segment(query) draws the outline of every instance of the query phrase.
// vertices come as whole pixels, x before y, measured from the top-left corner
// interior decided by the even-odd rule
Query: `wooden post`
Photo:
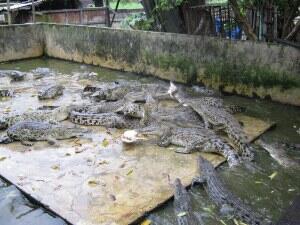
[[[109,0],[105,0],[105,5],[106,11],[105,12],[106,16],[105,14],[106,18],[106,22],[105,20],[106,23],[106,26],[109,27],[111,27],[110,18],[110,13]]]
[[[278,9],[276,5],[274,8],[274,19],[273,24],[274,22],[273,30],[274,28],[273,33],[273,38],[276,39],[278,34],[277,35],[278,23],[277,17],[278,19],[277,15],[278,17],[278,12],[277,8]]]
[[[35,23],[35,9],[34,0],[32,0],[32,23]]]
[[[8,25],[12,24],[11,23],[11,19],[10,8],[10,0],[7,0],[7,15]]]
[[[80,11],[80,23],[82,26],[83,22],[83,10],[81,6]]]

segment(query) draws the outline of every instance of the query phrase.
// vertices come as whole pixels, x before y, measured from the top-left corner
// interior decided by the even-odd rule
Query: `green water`
[[[254,145],[256,152],[256,159],[255,166],[258,168],[254,171],[244,168],[240,168],[229,170],[225,164],[218,169],[218,172],[230,190],[248,203],[256,210],[267,215],[274,221],[276,221],[284,209],[295,196],[299,193],[300,181],[299,170],[295,169],[285,169],[276,163],[268,154],[260,148]],[[246,114],[276,123],[276,127],[262,136],[268,142],[295,143],[300,144],[300,135],[295,132],[300,126],[300,108],[289,106],[262,100],[252,99],[234,96],[224,96],[225,102],[235,104],[246,107]],[[152,77],[138,76],[134,74],[110,70],[92,66],[88,66],[60,60],[40,58],[42,59],[27,60],[10,63],[0,64],[0,69],[16,69],[22,71],[29,71],[38,67],[47,67],[61,73],[66,74],[88,71],[99,73],[97,79],[101,81],[112,81],[121,79],[132,80],[138,80],[142,82],[157,82],[158,79]],[[18,193],[14,194],[23,200],[17,201],[18,207],[28,207],[34,210],[41,210],[41,215],[38,223],[35,214],[27,213],[26,223],[16,223],[21,221],[15,213],[7,213],[3,216],[4,209],[10,208],[16,201],[9,199],[10,193],[15,193],[14,187],[12,190],[4,190],[8,184],[0,184],[0,200],[6,199],[6,201],[1,201],[0,208],[0,218],[6,218],[2,221],[11,221],[2,224],[51,224],[56,225],[65,224],[62,220],[53,217],[45,212],[40,208],[29,202]],[[222,224],[219,220],[223,220],[227,225],[234,224],[231,218],[221,217],[219,211],[209,199],[203,189],[199,186],[195,186],[190,189],[193,201],[194,210],[197,215],[202,217],[206,225],[215,225]],[[153,224],[161,225],[176,224],[176,217],[173,212],[172,200],[150,214],[146,217],[151,220]],[[287,153],[295,159],[300,160],[300,150],[293,148],[287,148]],[[278,174],[272,179],[268,177],[275,172]]]

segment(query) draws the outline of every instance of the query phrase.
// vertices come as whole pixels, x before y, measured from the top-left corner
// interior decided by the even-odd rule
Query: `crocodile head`
[[[125,115],[127,115],[136,118],[142,118],[144,114],[144,107],[137,103],[127,102],[115,111],[116,112],[121,112]]]
[[[72,106],[62,106],[60,107],[59,107],[53,110],[53,113],[56,121],[62,121],[67,119],[69,115],[69,113],[72,108]]]
[[[106,100],[108,95],[109,95],[109,89],[105,90],[107,89],[101,89],[97,91],[92,94],[91,97],[98,101],[105,100]]]
[[[56,138],[59,139],[65,139],[70,138],[83,136],[85,132],[86,133],[89,131],[86,129],[84,129],[77,126],[68,127],[62,126],[57,126],[55,129]]]
[[[176,178],[174,182],[174,191],[175,189],[174,197],[175,199],[179,199],[180,197],[185,191],[183,191],[184,188],[182,184],[180,179],[178,178]]]
[[[209,161],[205,159],[201,156],[199,156],[198,159],[198,166],[201,173],[201,175],[206,176],[210,176],[208,175],[213,174],[215,173],[215,169],[214,167]]]
[[[5,129],[8,127],[8,123],[7,122],[4,118],[0,118],[0,130]]]

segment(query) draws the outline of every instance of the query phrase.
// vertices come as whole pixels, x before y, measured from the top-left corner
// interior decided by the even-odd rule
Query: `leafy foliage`
[[[152,18],[148,19],[146,17],[145,13],[135,13],[130,15],[123,20],[121,24],[121,27],[127,29],[132,29],[147,30],[151,30],[151,29],[153,25],[154,21]]]

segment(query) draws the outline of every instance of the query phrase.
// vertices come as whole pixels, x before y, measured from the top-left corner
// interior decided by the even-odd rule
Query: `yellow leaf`
[[[276,177],[278,173],[277,172],[273,172],[269,177],[271,180],[275,178]]]
[[[95,180],[90,180],[89,182],[88,180],[88,185],[92,187],[94,187],[98,185],[98,182]]]
[[[222,220],[219,221],[224,225],[228,225]]]
[[[178,217],[182,217],[187,215],[187,213],[185,212],[181,212],[177,214]]]
[[[206,212],[212,213],[212,209],[210,208],[204,207],[203,210],[208,211]]]
[[[127,175],[126,173],[127,176],[133,173],[133,170],[129,170],[131,171],[128,171]]]
[[[235,219],[233,219],[233,221],[235,225],[239,225],[238,221]]]
[[[288,192],[292,192],[296,190],[294,188],[290,188],[289,190],[288,188]]]
[[[54,165],[50,167],[54,170],[59,170],[60,168],[60,166],[58,165]]]
[[[140,225],[149,225],[153,222],[151,220],[147,219],[143,221]]]
[[[6,159],[6,157],[4,156],[0,156],[0,161],[2,161]]]
[[[98,162],[98,166],[99,165],[109,164],[109,162],[105,160],[102,160]]]
[[[109,145],[109,141],[105,138],[102,142],[102,146],[105,147],[107,147]]]
[[[262,184],[264,182],[260,181],[255,181],[256,184]]]

